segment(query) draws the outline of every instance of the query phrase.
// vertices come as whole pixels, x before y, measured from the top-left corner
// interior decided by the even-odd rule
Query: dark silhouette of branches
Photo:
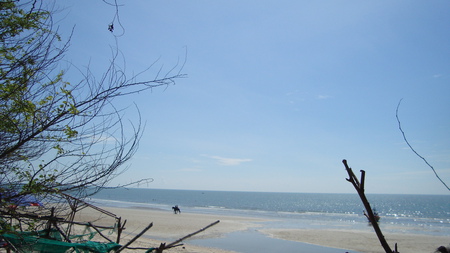
[[[375,218],[375,216],[368,200],[365,194],[365,190],[364,186],[365,180],[365,171],[361,169],[361,181],[356,177],[352,170],[348,165],[346,160],[344,158],[343,163],[349,176],[346,180],[352,184],[360,197],[367,212],[370,221],[381,244],[386,253],[398,253],[397,248],[397,244],[395,244],[395,249],[392,251],[385,238]]]
[[[405,133],[402,128],[400,119],[399,118],[399,108],[402,101],[402,99],[401,99],[398,104],[396,110],[396,118],[398,123],[398,127],[400,131],[402,134],[404,140],[413,153],[417,155],[418,157],[424,161],[426,165],[430,167],[435,175],[442,184],[450,191],[450,189],[447,185],[440,177],[432,165],[422,156],[413,148],[407,139]]]
[[[45,1],[39,0],[1,2],[0,7],[0,191],[0,209],[18,197],[33,194],[54,203],[61,203],[62,192],[82,199],[108,186],[112,179],[120,175],[127,169],[126,164],[137,150],[144,129],[138,109],[137,120],[129,121],[125,119],[126,112],[115,103],[116,99],[159,87],[167,87],[174,84],[176,79],[184,77],[181,73],[186,59],[177,63],[170,70],[157,69],[153,78],[141,80],[141,73],[128,77],[125,70],[125,61],[118,48],[112,50],[112,58],[101,76],[96,76],[89,67],[82,69],[72,65],[72,70],[81,74],[79,79],[66,80],[66,70],[60,70],[60,63],[69,48],[70,37],[64,42],[53,25],[52,10],[44,9]],[[152,179],[142,179],[134,183],[149,183]],[[155,62],[150,62],[147,70],[155,68]],[[55,214],[65,209],[56,207]]]

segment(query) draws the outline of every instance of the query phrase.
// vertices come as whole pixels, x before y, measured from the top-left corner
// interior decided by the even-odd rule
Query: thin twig
[[[405,134],[401,126],[401,123],[398,114],[399,109],[402,99],[401,99],[398,104],[396,110],[396,117],[398,124],[399,129],[401,132],[404,140],[411,150],[420,158],[431,168],[435,175],[442,184],[450,191],[450,189],[447,185],[440,177],[437,173],[432,165],[428,163],[428,161],[414,150],[414,149],[410,144],[407,139]]]

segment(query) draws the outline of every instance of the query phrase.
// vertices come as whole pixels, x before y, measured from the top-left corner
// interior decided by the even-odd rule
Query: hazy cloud
[[[183,169],[179,169],[178,171],[187,172],[199,172],[203,170],[199,168],[181,168]]]
[[[229,166],[234,166],[242,164],[240,163],[248,162],[252,161],[252,159],[248,159],[232,158],[226,158],[218,156],[208,156],[211,158],[217,160],[220,165]]]
[[[327,95],[319,95],[318,94],[317,99],[327,99],[332,97],[328,95]]]

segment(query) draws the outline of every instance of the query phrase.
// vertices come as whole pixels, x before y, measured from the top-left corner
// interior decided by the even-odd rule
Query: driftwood
[[[156,249],[156,253],[162,253],[163,251],[163,250],[175,247],[182,245],[183,244],[178,244],[184,240],[197,234],[204,231],[209,228],[219,223],[221,221],[219,220],[216,221],[203,228],[185,236],[173,242],[166,245],[165,243],[161,243],[159,248]]]
[[[137,235],[133,238],[127,243],[117,250],[116,253],[118,253],[122,251],[122,250],[126,248],[130,245],[137,239],[142,236],[145,232],[153,226],[153,223],[150,223],[148,226]]]
[[[343,160],[343,163],[347,171],[349,176],[346,180],[352,183],[354,187],[359,195],[362,201],[367,212],[367,216],[368,216],[371,223],[380,242],[386,253],[399,253],[397,250],[397,244],[395,244],[395,249],[392,251],[380,229],[376,220],[375,216],[369,203],[365,195],[364,191],[365,191],[364,187],[365,179],[365,170],[360,170],[361,174],[361,178],[360,182],[355,175],[352,170],[348,165],[346,160]]]
[[[161,243],[159,247],[153,249],[157,253],[162,253],[163,251],[164,250],[183,245],[179,243],[182,242],[182,241],[199,233],[204,231],[209,228],[219,223],[220,221],[218,220],[214,222],[203,228],[185,236],[173,242],[168,244],[164,243]],[[126,244],[124,245],[115,252],[118,253],[125,249],[143,249],[150,250],[152,249],[145,248],[133,248],[129,247],[134,241],[140,237],[149,229],[154,225],[151,222],[148,226]]]

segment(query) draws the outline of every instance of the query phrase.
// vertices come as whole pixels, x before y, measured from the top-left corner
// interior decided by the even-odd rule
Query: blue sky
[[[152,79],[159,68],[166,72],[187,56],[184,72],[188,77],[177,81],[176,85],[139,94],[117,101],[119,107],[129,107],[130,120],[136,120],[133,102],[138,106],[146,126],[138,151],[130,163],[128,170],[113,182],[121,184],[148,177],[155,181],[142,187],[173,189],[347,193],[354,193],[353,186],[344,179],[348,176],[341,162],[345,158],[358,175],[360,169],[366,170],[366,193],[449,194],[448,190],[439,182],[430,169],[407,147],[398,128],[395,116],[396,107],[401,99],[400,116],[404,130],[412,146],[433,165],[443,180],[450,184],[450,1],[152,1],[120,1],[119,17],[114,22],[119,47],[126,61],[126,70],[130,77],[154,64],[153,68],[140,75],[139,80]],[[66,37],[76,24],[66,59],[76,66],[85,66],[89,63],[94,72],[100,73],[106,67],[115,43],[114,36],[106,29],[115,16],[115,9],[101,1],[58,1],[60,33]]]

